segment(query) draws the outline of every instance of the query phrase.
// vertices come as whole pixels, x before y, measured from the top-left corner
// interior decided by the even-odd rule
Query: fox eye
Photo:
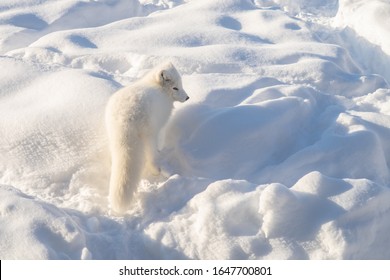
[[[173,90],[178,91],[178,88],[177,87],[173,87]]]

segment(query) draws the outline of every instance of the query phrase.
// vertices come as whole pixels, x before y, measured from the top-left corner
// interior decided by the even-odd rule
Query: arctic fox
[[[182,87],[181,77],[175,67],[170,62],[158,66],[132,85],[122,88],[111,96],[107,104],[105,118],[111,156],[111,173],[109,191],[109,199],[112,210],[120,214],[127,210],[132,200],[145,168],[149,169],[151,173],[158,175],[160,170],[156,163],[157,144],[159,131],[166,123],[171,113],[174,101],[183,102],[190,99]]]

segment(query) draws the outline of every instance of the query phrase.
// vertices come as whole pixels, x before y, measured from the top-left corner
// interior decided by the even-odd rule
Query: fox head
[[[167,94],[175,101],[184,102],[189,99],[189,97],[183,88],[180,74],[178,72],[172,63],[169,62],[158,67],[158,71],[156,71],[156,75],[155,77],[157,81]]]

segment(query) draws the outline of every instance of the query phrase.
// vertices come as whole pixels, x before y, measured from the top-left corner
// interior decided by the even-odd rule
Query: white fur
[[[158,134],[167,121],[171,113],[174,101],[184,102],[189,98],[183,89],[180,75],[172,64],[168,63],[155,68],[140,80],[129,86],[121,89],[112,95],[106,107],[106,125],[108,134],[111,156],[111,173],[109,191],[109,198],[112,209],[118,213],[122,213],[128,209],[146,166],[154,174],[158,174],[160,170],[155,161],[156,157]]]

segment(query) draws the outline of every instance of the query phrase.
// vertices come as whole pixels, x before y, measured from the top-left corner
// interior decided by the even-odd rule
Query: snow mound
[[[358,35],[366,39],[370,42],[377,45],[388,55],[390,54],[390,30],[387,28],[390,24],[390,3],[385,0],[364,1],[360,0],[341,0],[339,12],[337,13],[336,22],[339,26],[347,26],[355,30]]]
[[[0,258],[5,259],[384,259],[390,258],[388,230],[390,162],[390,67],[386,31],[389,7],[387,1],[335,1],[203,0],[173,1],[129,0],[71,1],[5,0],[0,5],[0,68],[0,111]],[[137,201],[123,217],[112,216],[107,201],[110,164],[103,118],[106,101],[113,92],[140,77],[157,63],[170,59],[183,75],[183,84],[191,99],[184,104],[177,104],[171,119],[161,136],[159,160],[164,176],[144,178],[139,187]]]

